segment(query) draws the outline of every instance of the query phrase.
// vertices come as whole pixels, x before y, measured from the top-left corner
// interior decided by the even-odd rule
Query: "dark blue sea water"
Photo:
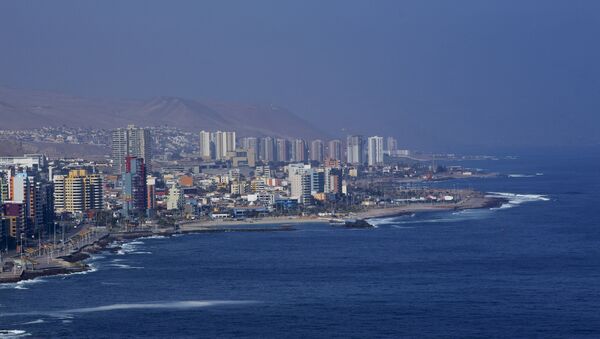
[[[448,187],[469,186],[487,191],[520,194],[502,209],[439,213],[376,220],[378,228],[371,230],[344,230],[318,224],[297,225],[298,230],[290,232],[201,234],[159,239],[142,239],[126,246],[123,254],[104,254],[90,261],[97,270],[91,273],[42,279],[31,282],[0,287],[0,329],[24,331],[34,337],[114,338],[223,337],[270,337],[274,338],[335,337],[375,338],[418,337],[600,337],[600,275],[599,160],[595,154],[547,154],[511,160],[476,162],[471,165],[518,176],[439,183]]]

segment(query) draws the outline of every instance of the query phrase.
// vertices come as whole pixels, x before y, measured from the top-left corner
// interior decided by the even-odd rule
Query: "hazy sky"
[[[346,134],[340,128],[359,133],[397,136],[401,144],[415,147],[437,147],[472,145],[511,145],[598,144],[600,140],[600,1],[501,0],[497,1],[381,1],[299,1],[85,1],[1,1],[0,6],[0,84],[23,88],[60,90],[75,94],[142,98],[163,95],[268,103],[284,106],[334,134]]]

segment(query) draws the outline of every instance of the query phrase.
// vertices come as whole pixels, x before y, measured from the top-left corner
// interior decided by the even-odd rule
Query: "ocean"
[[[433,213],[374,220],[376,229],[341,229],[322,224],[300,224],[295,231],[286,232],[193,234],[166,238],[145,238],[126,244],[120,253],[103,253],[88,260],[95,270],[81,274],[52,277],[0,286],[0,330],[6,331],[1,337],[143,338],[196,337],[322,338],[475,337],[531,337],[600,338],[600,224],[598,194],[600,187],[598,153],[558,153],[526,154],[514,160],[476,161],[468,165],[506,174],[500,178],[470,179],[435,183],[447,187],[471,187],[507,197],[511,202],[497,209]]]

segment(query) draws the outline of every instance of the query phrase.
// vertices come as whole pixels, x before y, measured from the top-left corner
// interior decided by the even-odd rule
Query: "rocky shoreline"
[[[115,253],[121,250],[121,246],[113,244],[147,237],[158,236],[163,236],[168,237],[179,234],[202,233],[243,232],[262,232],[285,231],[292,231],[296,229],[288,226],[282,226],[277,228],[222,228],[202,229],[190,231],[181,231],[173,228],[163,229],[157,232],[149,230],[129,232],[123,232],[111,233],[88,245],[84,246],[70,254],[55,259],[62,265],[47,268],[37,269],[26,269],[19,275],[0,276],[0,284],[11,283],[15,283],[26,280],[30,280],[41,277],[71,274],[89,271],[92,267],[84,262],[94,254],[109,251],[107,252]]]
[[[147,230],[111,233],[88,245],[82,247],[69,255],[58,257],[58,261],[62,265],[39,269],[26,269],[19,275],[13,275],[0,277],[0,284],[9,283],[16,283],[20,281],[33,279],[46,276],[51,276],[84,272],[92,268],[84,262],[94,254],[107,251],[114,253],[120,250],[120,246],[113,244],[146,237],[157,236],[169,237],[178,234],[237,232],[271,232],[296,230],[291,224],[295,221],[290,219],[286,222],[282,220],[278,227],[230,227],[209,226],[180,229],[170,228],[157,231]],[[373,228],[373,224],[369,223],[369,219],[407,215],[415,213],[485,208],[497,208],[508,201],[503,198],[485,198],[460,205],[438,206],[429,206],[414,208],[417,206],[407,206],[375,209],[358,214],[351,220],[340,226],[344,228]],[[312,220],[316,222],[326,222],[326,220]]]

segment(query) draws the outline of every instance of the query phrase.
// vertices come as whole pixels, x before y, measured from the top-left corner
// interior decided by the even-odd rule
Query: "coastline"
[[[454,211],[471,209],[494,208],[500,207],[504,203],[505,203],[509,200],[502,198],[480,196],[472,197],[458,203],[421,204],[409,204],[400,206],[376,208],[353,215],[357,219],[369,219],[398,216],[415,213],[446,211]]]
[[[317,223],[328,224],[331,218],[325,217],[304,216],[292,217],[267,217],[259,219],[253,219],[230,221],[204,221],[184,223],[175,227],[156,230],[142,230],[126,232],[117,232],[111,233],[87,245],[83,246],[70,254],[52,259],[55,266],[51,266],[38,269],[25,269],[18,275],[0,275],[0,284],[14,283],[46,276],[64,275],[89,271],[93,268],[84,262],[94,254],[106,251],[114,252],[119,250],[120,246],[110,246],[116,242],[125,242],[147,237],[158,236],[168,237],[179,234],[230,232],[268,232],[295,231],[294,224],[305,223]],[[369,219],[399,216],[408,214],[473,209],[500,207],[507,199],[481,196],[474,196],[458,203],[424,204],[410,204],[402,206],[373,208],[366,211],[347,215],[346,218],[368,222]]]

